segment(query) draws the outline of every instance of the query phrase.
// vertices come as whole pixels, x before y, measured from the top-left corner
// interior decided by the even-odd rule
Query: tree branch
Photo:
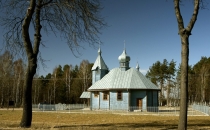
[[[49,1],[42,4],[41,3],[41,7],[45,6],[51,3],[53,0],[49,0]]]
[[[28,31],[30,24],[35,8],[36,4],[36,0],[31,0],[29,8],[27,10],[26,16],[23,22],[22,28],[23,32],[22,30],[22,35],[24,43],[24,47],[26,50],[26,52],[28,56],[28,58],[32,56],[34,54],[30,52],[33,52],[32,47],[32,46],[29,34],[29,29]]]
[[[180,0],[174,0],[175,12],[175,13],[177,19],[179,31],[183,30],[184,28],[184,24],[183,19],[180,12],[180,7],[179,6]]]
[[[191,32],[194,25],[197,19],[197,17],[199,10],[199,6],[200,0],[194,0],[194,9],[192,17],[186,29],[188,32]]]
[[[37,7],[35,13],[36,13],[35,18],[35,31],[34,40],[34,44],[33,53],[37,56],[39,52],[39,48],[41,40],[41,29],[42,27],[40,23],[40,19],[41,7],[42,0],[38,0],[37,5]]]

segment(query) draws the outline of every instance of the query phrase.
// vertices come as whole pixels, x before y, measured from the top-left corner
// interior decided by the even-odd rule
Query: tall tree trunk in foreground
[[[182,36],[180,34],[182,46],[181,55],[182,59],[181,57],[181,90],[180,95],[181,93],[180,100],[180,107],[179,122],[178,129],[181,130],[187,129],[187,117],[188,101],[188,66],[189,50],[189,40],[188,42],[189,36],[186,35]]]
[[[187,115],[188,97],[188,68],[189,50],[189,37],[191,34],[191,32],[196,21],[199,9],[199,6],[200,0],[194,0],[194,9],[192,17],[186,28],[184,28],[184,23],[183,19],[181,15],[179,4],[180,4],[180,0],[174,0],[175,14],[177,19],[178,25],[179,34],[181,39],[181,78],[181,84],[180,107],[180,111],[178,129],[181,130],[186,130],[187,128]]]
[[[24,84],[23,89],[23,111],[22,118],[20,124],[21,127],[29,127],[31,126],[32,116],[32,86],[33,76],[35,75],[37,66],[37,56],[39,51],[39,47],[41,39],[41,33],[40,35],[41,30],[40,19],[40,8],[41,0],[37,0],[39,1],[36,3],[36,0],[31,0],[30,5],[30,6],[27,11],[26,16],[23,22],[22,29],[22,34],[24,45],[25,50],[27,55],[28,60],[28,64],[25,76]],[[34,41],[34,45],[32,48],[32,45],[29,34],[29,28],[31,21],[33,13],[34,13],[36,4],[38,4],[37,5],[36,10],[35,19],[36,17],[35,23],[36,27],[35,28]]]

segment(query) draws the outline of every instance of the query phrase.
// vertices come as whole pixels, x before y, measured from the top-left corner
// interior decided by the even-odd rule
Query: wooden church
[[[87,90],[89,91],[83,93],[80,98],[89,98],[90,102],[90,106],[91,110],[101,109],[116,110],[122,109],[131,111],[136,109],[145,110],[149,107],[158,107],[158,92],[161,90],[142,74],[139,70],[139,65],[137,64],[136,68],[129,68],[130,57],[126,53],[125,48],[122,53],[118,58],[120,64],[119,68],[115,68],[109,71],[109,70],[102,57],[101,53],[101,49],[99,47],[97,58],[92,68],[92,86]]]

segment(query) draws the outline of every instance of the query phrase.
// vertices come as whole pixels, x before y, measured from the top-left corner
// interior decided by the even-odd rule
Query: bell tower
[[[91,70],[92,70],[92,84],[93,84],[97,81],[103,78],[108,72],[109,71],[107,66],[104,61],[101,55],[102,51],[101,53],[101,50],[99,46],[98,55],[94,64]]]

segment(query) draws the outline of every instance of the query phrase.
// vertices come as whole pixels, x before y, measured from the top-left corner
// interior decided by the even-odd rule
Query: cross
[[[124,41],[124,51],[125,49],[125,39]]]
[[[100,40],[99,39],[99,49],[101,44]]]

